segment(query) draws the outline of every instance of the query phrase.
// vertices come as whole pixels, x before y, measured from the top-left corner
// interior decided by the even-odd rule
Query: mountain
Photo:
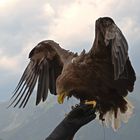
[[[43,103],[36,107],[34,105],[34,98],[31,99],[28,105],[25,109],[9,108],[7,109],[6,107],[8,103],[6,102],[1,102],[0,105],[0,140],[44,140],[51,132],[61,121],[64,118],[65,114],[69,112],[70,110],[71,105],[76,103],[76,101],[72,99],[70,101],[66,102],[62,105],[58,105],[56,102],[56,97],[50,97],[50,99],[45,103]],[[75,136],[75,140],[99,140],[103,139],[110,140],[133,140],[131,139],[139,140],[140,138],[140,120],[139,122],[140,114],[140,102],[139,93],[140,89],[139,84],[140,86],[140,80],[138,80],[136,84],[136,86],[135,90],[132,94],[131,93],[129,98],[133,103],[135,107],[134,114],[130,120],[127,124],[123,124],[121,128],[116,132],[114,132],[111,128],[107,128],[100,124],[97,120],[93,121],[79,130]]]

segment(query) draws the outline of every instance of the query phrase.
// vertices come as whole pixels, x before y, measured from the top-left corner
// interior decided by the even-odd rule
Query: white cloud
[[[133,15],[136,10],[133,10],[135,5],[134,6],[135,2],[134,1],[130,1],[130,2],[133,7],[130,7],[126,2],[118,1],[104,0],[106,1],[96,0],[95,1],[89,0],[86,1],[82,0],[75,0],[74,2],[68,5],[65,5],[59,6],[57,15],[57,17],[53,18],[52,22],[49,27],[49,33],[48,37],[51,38],[55,39],[57,41],[62,43],[65,47],[69,49],[73,47],[73,43],[71,42],[78,44],[83,41],[84,42],[92,42],[94,37],[94,24],[96,19],[103,16],[109,16],[113,17],[118,26],[120,27],[127,36],[128,39],[131,40],[134,38],[137,42],[140,38],[139,36],[135,37],[134,36],[139,33],[140,27],[140,26],[137,25],[140,23],[136,23],[136,22]],[[139,18],[139,14],[137,12],[137,18]],[[88,48],[91,46],[86,46],[84,47]],[[136,30],[133,33],[132,30]],[[75,45],[74,45],[75,48],[77,46]],[[77,45],[79,48],[81,47]],[[131,12],[128,11],[130,10]]]
[[[84,48],[89,49],[94,39],[94,30],[95,20],[100,17],[105,16],[111,16],[123,32],[128,40],[130,46],[129,49],[131,57],[138,72],[140,71],[138,67],[139,52],[140,36],[139,31],[140,33],[140,11],[139,4],[140,6],[140,1],[136,0],[126,0],[122,1],[114,0],[115,1],[109,0],[71,0],[61,0],[61,2],[56,0],[40,0],[42,1],[34,0],[23,0],[25,1],[17,0],[1,0],[0,7],[0,19],[1,17],[0,28],[0,66],[1,70],[11,73],[15,73],[19,74],[25,68],[28,61],[28,55],[31,49],[40,41],[46,39],[53,39],[58,42],[65,48],[78,51]],[[8,73],[2,73],[0,75],[4,76]]]
[[[2,28],[2,32],[0,35],[2,39],[0,44],[3,43],[2,48],[5,52],[3,54],[0,65],[5,62],[10,62],[6,60],[9,60],[10,50],[15,55],[21,54],[24,59],[25,55],[21,52],[26,48],[30,48],[26,53],[31,50],[35,43],[44,39],[53,39],[59,42],[66,48],[78,48],[83,47],[89,49],[90,45],[93,41],[94,37],[94,24],[96,19],[101,16],[109,16],[113,17],[117,24],[121,28],[128,39],[131,45],[135,44],[135,42],[139,42],[140,37],[139,33],[140,29],[139,22],[134,19],[139,19],[139,14],[135,4],[137,4],[140,2],[131,0],[128,2],[124,1],[120,1],[114,0],[116,1],[106,0],[105,1],[99,0],[78,0],[67,2],[64,0],[61,3],[56,1],[47,1],[43,0],[39,2],[35,0],[30,0],[27,4],[27,0],[23,1],[15,0],[7,0],[4,2],[3,0],[3,7],[0,11],[1,11],[0,16],[4,18],[0,24]],[[16,63],[15,59],[17,57],[12,55],[15,65]],[[80,46],[85,43],[89,44],[85,46]],[[11,48],[9,48],[8,43],[10,44]]]
[[[2,57],[0,57],[0,64],[1,68],[5,69],[16,70],[17,66],[18,67],[16,59],[14,58],[11,59],[11,58],[4,56]]]
[[[44,5],[44,8],[45,16],[50,17],[50,16],[54,16],[55,12],[51,5],[48,3]]]
[[[17,0],[0,0],[0,6],[1,10],[2,10],[8,7],[9,9],[9,7],[17,2]]]
[[[3,54],[3,53],[0,49],[0,69],[4,71],[10,71],[12,73],[19,73],[23,68],[23,62],[25,65],[26,61],[25,63],[26,59],[22,56],[25,56],[24,51],[25,53],[24,49],[20,54],[18,54],[12,57],[5,54]]]
[[[54,19],[54,22],[50,25],[49,32],[50,33],[49,37],[64,43],[67,47],[68,44],[72,44],[72,41],[76,41],[79,42],[79,40],[88,40],[93,38],[94,27],[94,23],[97,18],[102,15],[106,15],[106,11],[105,13],[102,13],[103,8],[104,9],[106,9],[106,5],[110,4],[109,0],[105,1],[107,2],[103,2],[100,5],[102,10],[98,9],[100,8],[99,7],[97,3],[101,1],[97,1],[94,2],[90,1],[86,1],[86,2],[82,0],[81,1],[77,0],[75,2],[70,4],[71,5],[67,5],[59,7],[58,13],[58,17]]]

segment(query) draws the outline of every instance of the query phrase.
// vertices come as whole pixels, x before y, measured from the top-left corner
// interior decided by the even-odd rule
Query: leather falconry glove
[[[72,140],[72,139],[77,131],[83,126],[85,125],[96,118],[95,111],[95,107],[94,109],[92,105],[80,104],[82,105],[79,105],[73,108],[70,112],[65,118],[54,130],[46,140]]]

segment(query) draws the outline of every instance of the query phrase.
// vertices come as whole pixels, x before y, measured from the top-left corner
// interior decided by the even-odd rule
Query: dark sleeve
[[[91,121],[95,119],[96,115],[95,114],[95,107],[94,109],[92,105],[79,105],[77,106],[73,109],[72,110],[65,118],[54,130],[49,136],[49,137],[45,139],[48,140],[72,140],[75,134],[81,127],[85,125]]]
[[[68,126],[63,120],[53,131],[46,139],[47,140],[72,140],[75,134],[78,130],[76,127],[75,129],[73,125],[72,127],[69,123]]]

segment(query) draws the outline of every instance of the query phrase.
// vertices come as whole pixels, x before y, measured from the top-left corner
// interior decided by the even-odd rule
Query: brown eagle
[[[111,18],[107,17],[103,17],[96,20],[95,29],[95,39],[92,47],[89,52],[82,51],[80,55],[61,48],[57,43],[51,40],[46,40],[39,43],[36,47],[32,49],[29,55],[30,61],[21,78],[16,88],[12,97],[12,101],[11,105],[15,107],[19,104],[19,107],[25,107],[37,83],[37,90],[36,105],[38,105],[42,99],[43,102],[47,99],[48,93],[48,89],[51,94],[58,95],[58,102],[63,103],[64,98],[73,96],[80,100],[80,103],[92,104],[96,107],[96,111],[99,115],[99,119],[111,124],[114,129],[118,128],[120,124],[118,123],[121,121],[127,122],[132,112],[133,107],[129,101],[125,98],[129,92],[133,92],[134,83],[136,79],[135,72],[132,66],[128,56],[128,45],[126,40],[124,36],[120,30]]]

